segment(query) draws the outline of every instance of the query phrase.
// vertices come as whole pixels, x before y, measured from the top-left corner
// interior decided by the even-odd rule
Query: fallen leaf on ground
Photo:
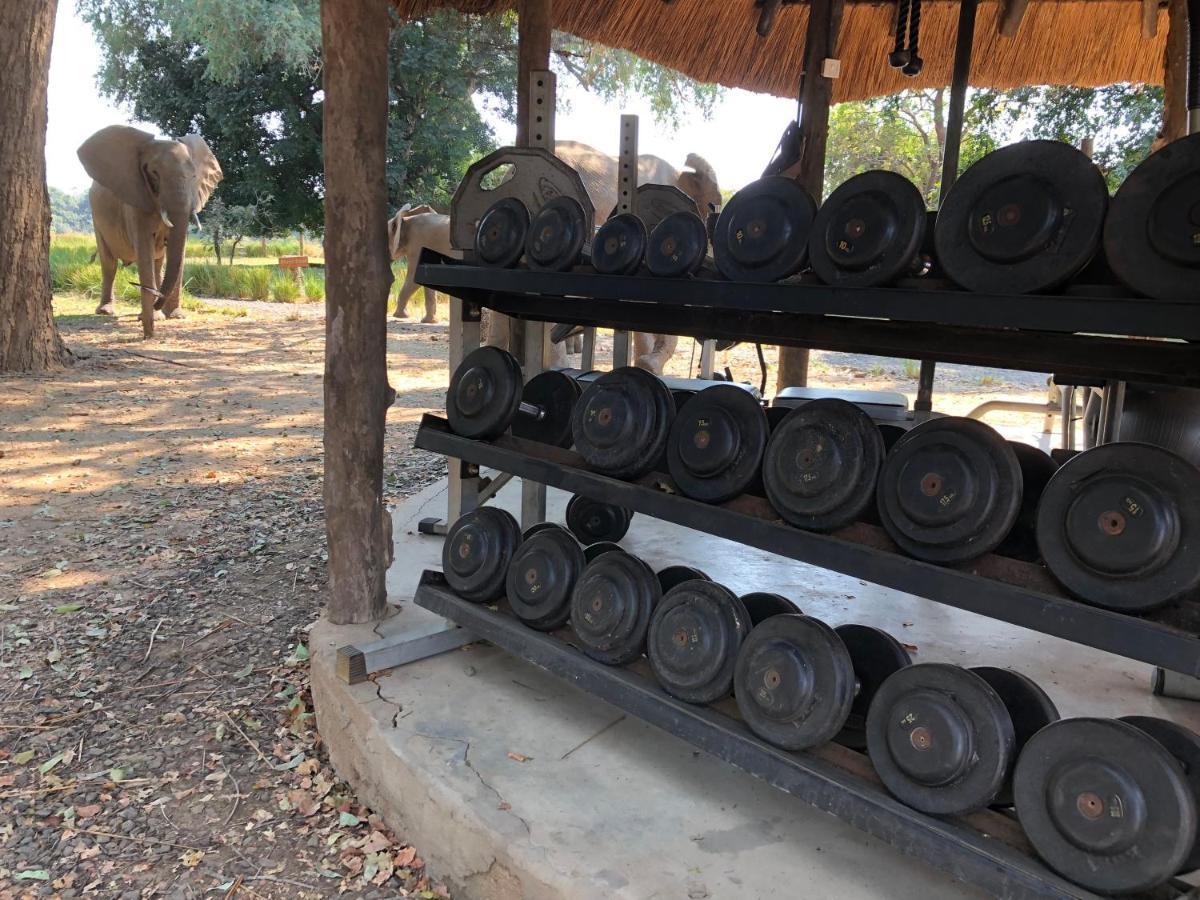
[[[532,758],[510,750],[507,755],[511,760],[522,763],[529,761]]]
[[[180,855],[180,861],[186,868],[195,868],[203,859],[206,852],[202,850],[189,850]]]

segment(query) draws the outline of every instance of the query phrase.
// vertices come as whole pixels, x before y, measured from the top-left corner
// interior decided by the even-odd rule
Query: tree
[[[89,199],[86,191],[75,194],[70,194],[57,188],[49,187],[49,198],[53,231],[57,233],[70,232],[90,232],[93,227]]]
[[[0,3],[0,71],[4,72],[4,90],[0,92],[0,215],[0,372],[39,372],[60,368],[69,358],[53,320],[49,257],[50,212],[45,167],[49,65],[57,0],[45,0],[35,3]]]
[[[206,207],[204,215],[204,224],[213,247],[218,266],[222,261],[222,248],[225,241],[230,241],[229,256],[229,265],[233,265],[237,246],[255,227],[261,220],[260,201],[250,205],[228,205],[219,197],[215,197]],[[264,198],[265,202],[269,202],[270,198]]]
[[[250,205],[259,194],[274,198],[262,213],[277,229],[321,228],[324,189],[320,145],[323,104],[316,0],[80,0],[80,13],[92,25],[105,56],[99,84],[103,93],[130,107],[135,116],[175,136],[194,128],[204,134],[227,174],[217,193],[230,205]],[[393,15],[389,44],[388,191],[393,208],[411,200],[446,206],[468,163],[494,148],[495,139],[474,101],[510,120],[516,115],[516,15],[474,16],[441,9],[419,20],[401,21]],[[624,53],[556,34],[553,60],[562,73],[606,97],[647,94],[656,113],[673,122],[686,100],[710,110],[719,90]]]

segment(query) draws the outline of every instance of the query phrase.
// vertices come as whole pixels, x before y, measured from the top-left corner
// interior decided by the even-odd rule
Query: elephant
[[[102,272],[102,289],[97,314],[114,315],[113,286],[118,262],[137,264],[141,293],[141,319],[144,339],[153,337],[156,311],[168,318],[181,318],[179,303],[187,229],[223,177],[221,166],[202,137],[192,133],[178,141],[158,139],[139,129],[121,125],[105,127],[88,138],[76,151],[92,182],[89,197]]]
[[[406,203],[388,222],[388,242],[390,257],[393,261],[402,258],[406,259],[406,277],[397,294],[397,301],[393,316],[397,318],[407,318],[407,303],[419,287],[414,280],[417,260],[421,249],[428,248],[455,258],[461,258],[461,252],[453,250],[450,245],[450,217],[437,213],[433,207],[426,205],[412,206]],[[424,287],[425,316],[420,321],[427,324],[436,322],[436,294],[432,288]]]

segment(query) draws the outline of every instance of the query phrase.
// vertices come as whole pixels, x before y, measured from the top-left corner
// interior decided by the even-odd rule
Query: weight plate
[[[456,434],[473,439],[490,439],[506,431],[516,415],[521,401],[521,373],[519,364],[511,354],[497,347],[484,346],[469,353],[455,371],[449,386],[446,403],[447,417],[450,427]]]
[[[917,810],[936,815],[960,815],[991,804],[1002,788],[1014,753],[1015,736],[1012,722],[999,695],[984,679],[958,666],[936,663],[905,666],[883,682],[870,705],[865,724],[869,757],[885,786],[898,799]]]
[[[866,721],[871,702],[883,682],[894,673],[911,664],[910,654],[899,641],[886,632],[874,627],[857,624],[845,624],[834,629],[845,645],[853,665],[856,681],[856,690],[852,706],[844,726],[837,736],[839,743],[857,750],[866,749]]]
[[[816,213],[816,202],[795,180],[782,176],[770,176],[751,183],[736,193],[718,216],[713,242],[714,256],[717,268],[727,279],[763,283],[776,281],[790,276],[802,270],[807,257],[809,237]]]
[[[576,581],[585,564],[583,550],[573,536],[563,529],[555,527],[541,530],[522,542],[515,553],[507,571],[505,590],[509,604],[514,614],[533,629],[551,631],[564,626],[570,617],[570,597]]]
[[[512,423],[512,434],[517,437],[559,447],[570,447],[572,442],[571,425],[571,412],[581,393],[581,388],[575,379],[560,371],[548,370],[537,374],[526,383],[522,392],[522,400],[539,408],[541,413],[539,418],[519,411]]]
[[[647,233],[645,224],[635,214],[623,213],[608,219],[597,232],[592,242],[591,249],[592,264],[599,274],[632,275],[637,271],[646,253]]]
[[[924,240],[927,212],[924,197],[913,183],[895,172],[873,170],[854,176],[834,190],[817,211],[808,244],[809,262],[819,278],[828,285],[865,287],[888,284],[911,269]]]
[[[1029,677],[1012,669],[993,667],[973,667],[969,670],[984,679],[999,695],[1012,720],[1015,742],[1012,764],[1016,761],[1029,739],[1042,728],[1060,718],[1057,707],[1041,687]],[[1011,806],[1012,802],[1010,763],[1010,771],[1001,790],[992,804],[998,806]]]
[[[967,169],[951,188],[938,214],[935,227],[935,245],[939,263],[952,280],[971,291],[1027,293],[1051,290],[1070,280],[1086,266],[1098,250],[1109,194],[1100,170],[1085,154],[1068,144],[1046,140],[1023,141],[991,152]]]
[[[751,626],[755,626],[771,616],[783,614],[802,614],[802,610],[789,599],[779,594],[767,592],[753,592],[742,595],[740,599],[750,618]]]
[[[792,410],[771,436],[763,460],[762,477],[767,497],[775,510],[787,521],[801,528],[829,531],[853,522],[871,502],[884,456],[883,440],[878,428],[860,407],[839,398],[820,398]]]
[[[604,553],[615,551],[623,551],[619,544],[609,541],[600,541],[587,545],[584,549],[585,560],[590,563],[599,556]]]
[[[1176,873],[1195,847],[1198,808],[1182,766],[1162,744],[1132,725],[1114,719],[1074,718],[1051,723],[1031,738],[1016,765],[1013,782],[1016,810],[1023,829],[1038,855],[1054,870],[1084,888],[1105,893],[1131,893],[1150,889]]]
[[[590,233],[589,223],[582,207],[575,198],[563,195],[555,197],[542,206],[531,218],[525,246],[526,257],[531,268],[554,271],[567,271],[579,262],[584,244]]]
[[[475,255],[481,265],[500,268],[510,268],[516,265],[524,251],[530,221],[529,212],[523,203],[515,197],[505,197],[488,208],[478,222],[474,242]]]
[[[747,391],[731,385],[716,385],[702,390],[686,403],[674,419],[667,442],[667,464],[672,478],[683,494],[698,500],[716,503],[732,499],[748,490],[757,478],[769,434],[767,419],[760,403]]]
[[[770,430],[773,435],[775,430],[783,421],[793,408],[791,407],[775,406],[773,405],[766,408],[766,413]]]
[[[580,543],[586,546],[599,542],[615,542],[621,540],[627,532],[633,514],[622,507],[574,494],[566,506],[565,518],[567,527]]]
[[[819,620],[804,615],[784,614],[769,617],[754,627],[743,643],[738,655],[734,678],[734,693],[740,713],[750,730],[769,743],[787,750],[802,750],[828,742],[843,726],[852,704],[855,684],[852,661],[845,646],[832,628]]]
[[[651,373],[635,367],[622,367],[603,375],[587,386],[573,410],[571,424],[576,449],[590,467],[604,474],[619,478],[634,479],[649,472],[663,454],[674,414],[674,405],[669,389]]]
[[[934,563],[953,564],[966,562],[992,551],[1009,532],[1020,508],[1022,494],[1021,473],[1014,450],[998,433],[984,423],[967,418],[945,417],[928,420],[912,429],[899,439],[885,459],[878,482],[878,510],[884,527],[901,549],[915,558]]]
[[[1130,724],[1147,734],[1163,746],[1182,766],[1193,797],[1200,801],[1200,736],[1189,729],[1170,720],[1156,717],[1134,715],[1121,717],[1120,721]],[[1197,838],[1179,871],[1193,871],[1200,868],[1200,827]]]
[[[523,531],[522,536],[522,541],[527,540],[535,534],[540,531],[548,529],[559,529],[563,526],[550,522],[540,522],[533,525]]]
[[[1072,594],[1092,604],[1128,612],[1145,612],[1190,594],[1200,586],[1200,470],[1169,451],[1146,444],[1120,442],[1095,447],[1068,460],[1051,479],[1044,492],[1037,514],[1037,543],[1050,573]]]
[[[1194,301],[1200,298],[1197,286],[1200,275],[1200,134],[1193,134],[1168,144],[1152,154],[1129,175],[1116,193],[1104,230],[1104,248],[1110,268],[1129,288],[1149,296],[1165,300]]]
[[[689,566],[679,565],[672,565],[658,571],[657,576],[661,590],[664,595],[676,586],[686,581],[697,580],[711,580],[705,573],[698,569]]]
[[[611,665],[622,665],[630,662],[642,655],[651,616],[662,596],[655,573],[645,562],[623,551],[617,550],[603,553],[587,564],[577,581],[571,599],[570,621],[584,653],[597,661]]]
[[[888,453],[895,444],[909,429],[894,424],[880,423],[878,427],[884,442],[885,451]]]
[[[646,266],[653,275],[664,277],[680,277],[692,274],[701,266],[708,252],[708,236],[703,222],[694,212],[680,211],[667,216],[650,232],[645,257]]]
[[[1046,486],[1059,466],[1050,455],[1038,448],[1022,442],[1008,441],[1016,456],[1022,475],[1022,501],[1012,529],[995,551],[999,555],[1034,562],[1040,559],[1036,539],[1037,508]]]
[[[738,649],[750,630],[749,616],[737,596],[723,586],[709,580],[696,579],[679,584],[663,596],[652,615],[646,639],[646,651],[652,672],[662,688],[671,695],[691,703],[710,703],[728,694],[731,688]]]
[[[521,539],[520,527],[514,517],[506,511],[495,507],[483,506],[461,516],[448,529],[442,550],[442,567],[448,585],[462,598],[474,602],[487,602],[497,599],[504,593],[506,571]]]
[[[676,415],[690,399],[698,393],[697,391],[678,389],[671,389],[671,394]]]

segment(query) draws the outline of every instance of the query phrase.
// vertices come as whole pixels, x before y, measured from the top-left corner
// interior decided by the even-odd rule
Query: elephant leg
[[[509,317],[490,310],[488,325],[484,342],[488,345],[510,350],[510,322]]]
[[[665,365],[674,354],[678,343],[678,337],[673,335],[644,335],[652,343],[648,352],[641,352],[641,345],[636,339],[644,336],[638,333],[635,337],[635,347],[639,348],[635,365],[661,377]]]
[[[167,319],[184,319],[185,315],[180,307],[182,284],[181,278],[179,288],[172,292],[171,296],[163,299],[162,311]],[[155,284],[156,288],[161,289],[162,283],[162,269],[166,256],[156,261]]]
[[[421,319],[421,323],[437,323],[437,304],[436,293],[431,287],[424,287],[425,316]]]
[[[407,267],[405,279],[398,292],[396,308],[393,313],[393,317],[398,318],[408,318],[407,304],[412,295],[416,292],[419,286],[415,282],[415,267]]]
[[[141,318],[144,339],[148,339],[154,337],[154,324],[156,316],[155,304],[157,299],[157,289],[154,285],[155,275],[155,265],[153,239],[150,234],[136,239],[138,278],[141,285]]]
[[[107,246],[103,239],[98,237],[98,253],[102,274],[102,284],[99,304],[95,314],[116,316],[113,294],[113,290],[118,262]]]

